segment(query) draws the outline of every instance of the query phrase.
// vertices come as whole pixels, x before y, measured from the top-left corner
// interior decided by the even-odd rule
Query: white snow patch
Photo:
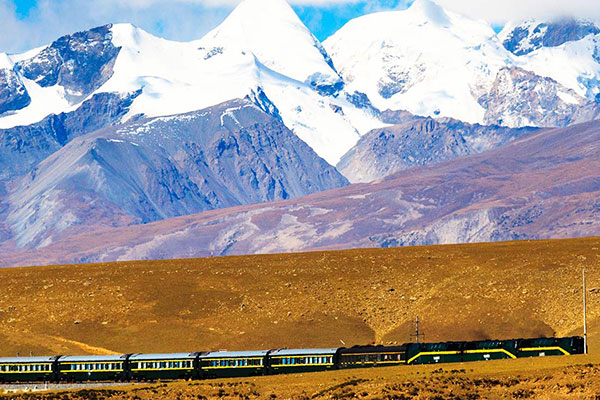
[[[361,200],[366,198],[372,194],[373,193],[367,193],[363,194],[347,196],[348,199]]]
[[[240,123],[233,112],[238,111],[244,107],[240,106],[237,106],[239,107],[234,107],[226,109],[221,115],[220,118],[220,126],[224,127],[224,117],[229,117],[237,124],[235,125],[241,126]]]
[[[600,80],[600,61],[594,58],[594,54],[600,54],[600,34],[588,36],[578,41],[569,42],[557,47],[544,47],[519,58],[522,68],[529,70],[541,76],[552,78],[564,86],[574,91],[580,96],[593,100],[596,94]]]
[[[0,69],[12,69],[13,67],[13,63],[8,54],[4,53],[0,53]]]
[[[58,114],[66,110],[71,106],[69,102],[66,98],[66,94],[63,87],[57,85],[50,87],[43,88],[33,81],[22,77],[21,79],[31,98],[31,102],[29,106],[21,110],[19,110],[0,118],[0,130],[22,125],[29,125],[38,122],[50,114]]]
[[[321,84],[333,84],[341,79],[326,61],[321,51],[319,42],[306,27],[286,1],[280,0],[245,0],[235,9],[221,25],[207,35],[202,39],[215,43],[211,46],[205,46],[209,48],[222,47],[226,49],[233,45],[251,52],[260,62],[270,69],[300,82],[306,82],[315,79]]]
[[[573,104],[577,105],[580,103],[578,99],[574,96],[568,93],[561,91],[557,91],[557,96],[564,102],[568,104]]]

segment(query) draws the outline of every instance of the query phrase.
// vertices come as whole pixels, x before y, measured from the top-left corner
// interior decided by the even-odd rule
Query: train
[[[302,349],[281,349],[254,351],[213,351],[182,353],[104,355],[0,358],[0,383],[35,382],[61,382],[112,381],[116,382],[222,378],[241,377],[360,368],[424,364],[451,363],[550,356],[584,354],[584,341],[582,337],[572,337],[428,343],[409,343],[393,346],[374,345],[334,348]]]

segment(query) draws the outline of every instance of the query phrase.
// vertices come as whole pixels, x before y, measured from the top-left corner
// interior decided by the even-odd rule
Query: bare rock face
[[[600,33],[600,29],[595,23],[569,18],[551,22],[526,21],[514,27],[511,31],[507,33],[502,43],[506,49],[518,56],[528,54],[542,47],[557,47],[567,42],[579,40],[587,36]]]
[[[111,77],[113,72],[112,68],[120,50],[112,44],[111,24],[86,31],[64,36],[54,42],[34,57],[16,64],[14,68],[26,78],[34,81],[43,87],[49,87],[57,84],[63,86],[68,94],[74,99],[82,99],[104,84]]]
[[[563,127],[581,121],[587,116],[592,120],[598,104],[591,102],[552,79],[539,76],[518,67],[500,69],[490,92],[479,99],[479,103],[486,109],[485,120],[486,124],[496,124],[514,127],[523,126],[554,127]]]
[[[30,247],[45,246],[55,240],[57,235],[66,230],[82,231],[101,226],[119,226],[150,222],[198,212],[237,205],[287,199],[347,185],[347,181],[332,167],[316,155],[312,149],[286,128],[280,120],[266,113],[248,99],[229,102],[193,113],[149,119],[105,129],[77,138],[39,164],[33,171],[22,179],[8,198],[10,206],[7,220],[19,245]]]
[[[7,129],[0,129],[0,181],[11,179],[29,172],[38,163],[59,149],[74,138],[107,126],[117,124],[126,113],[139,92],[129,94],[102,93],[93,96],[74,111],[57,115],[50,115],[39,122],[28,126],[19,126]]]
[[[397,120],[401,123],[389,127],[373,130],[362,137],[359,141],[341,160],[336,167],[352,183],[372,181],[406,169],[439,163],[459,157],[477,153],[497,147],[535,131],[535,128],[525,128],[515,129],[497,126],[472,125],[451,119],[435,119],[412,116],[399,112],[394,113],[386,112],[387,121]]]
[[[473,151],[459,132],[441,128],[440,124],[431,118],[423,118],[403,124],[371,131],[360,139],[356,146],[343,156],[337,167],[339,171],[353,183],[371,181],[398,171],[443,161],[472,153]]]
[[[16,73],[9,69],[0,69],[0,115],[1,115],[9,111],[13,111],[21,109],[29,105],[31,101],[30,97],[24,85]]]

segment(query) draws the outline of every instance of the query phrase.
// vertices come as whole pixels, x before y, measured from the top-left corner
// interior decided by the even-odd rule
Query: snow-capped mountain
[[[568,41],[558,47],[543,47],[521,58],[509,52],[489,25],[445,10],[430,0],[417,0],[408,10],[372,14],[352,20],[322,46],[284,0],[244,0],[222,24],[200,40],[184,43],[161,39],[129,24],[108,25],[62,37],[48,46],[17,55],[0,56],[0,130],[41,123],[51,115],[70,114],[99,94],[137,95],[118,122],[126,122],[141,115],[151,117],[189,112],[260,92],[276,107],[283,122],[333,166],[369,130],[385,126],[378,118],[378,109],[407,110],[416,115],[453,118],[472,123],[503,124],[513,127],[529,124],[540,125],[576,121],[568,115],[575,108],[590,108],[585,99],[594,101],[600,90],[600,53],[597,35],[590,34],[578,41]],[[506,70],[515,68],[535,72],[536,88],[541,81],[546,87],[539,91],[529,90],[529,86],[518,87],[520,98],[531,98],[539,113],[563,113],[555,118],[543,119],[530,115],[527,107],[493,108],[507,97],[498,91],[498,84]],[[538,79],[538,75],[558,82]],[[116,123],[109,118],[107,124]]]
[[[32,54],[5,57],[3,64],[12,64],[16,76],[4,74],[13,83],[9,94],[0,97],[0,104],[9,111],[0,115],[0,129],[36,123],[49,115],[72,111],[97,93],[132,93],[141,90],[122,122],[141,114],[150,117],[188,112],[261,91],[277,106],[284,123],[333,165],[356,142],[362,133],[381,125],[372,109],[356,101],[359,95],[343,91],[343,83],[323,48],[284,0],[269,0],[267,9],[263,0],[246,0],[240,4],[225,22],[201,40],[183,43],[161,39],[129,24],[110,25],[64,37]]]
[[[416,0],[408,10],[376,13],[352,20],[324,43],[341,75],[345,80],[347,89],[366,93],[376,107],[382,109],[407,110],[416,115],[455,118],[469,123],[498,124],[514,127],[529,125],[542,126],[564,126],[577,120],[571,117],[574,109],[589,108],[600,88],[600,66],[596,61],[600,53],[593,30],[578,41],[569,41],[584,35],[567,34],[561,47],[544,47],[523,56],[516,55],[507,50],[489,24],[447,11],[431,0]],[[531,72],[527,77],[532,84],[498,86],[507,81],[506,76],[521,70]],[[526,106],[490,101],[490,98],[501,98],[504,102],[511,96],[525,99],[531,104]],[[554,118],[541,118],[531,114],[532,110],[539,114],[552,113]],[[561,43],[556,37],[562,30],[555,28],[552,43]],[[498,95],[504,88],[513,92]]]
[[[377,13],[360,17],[349,22],[324,43],[335,64],[350,90],[357,90],[367,94],[375,106],[381,109],[407,110],[417,115],[453,117],[471,123],[482,122],[485,110],[476,100],[488,91],[497,73],[512,56],[501,44],[492,28],[486,22],[473,20],[445,10],[430,0],[416,0],[408,10]]]
[[[279,0],[246,0],[237,7],[220,26],[205,36],[200,43],[209,43],[214,46],[211,50],[214,56],[226,48],[237,47],[242,50],[250,50],[254,55],[264,66],[277,73],[310,85],[326,92],[335,92],[343,88],[343,82],[334,67],[330,58],[320,43],[300,20],[293,10],[286,2]]]
[[[503,29],[498,35],[505,48],[514,54],[519,56],[528,54],[538,49],[546,47],[556,47],[568,42],[581,40],[589,35],[595,35],[600,33],[600,28],[594,22],[578,20],[571,18],[566,18],[548,22],[532,19],[520,22],[516,22],[512,21],[506,24]]]
[[[520,56],[521,67],[543,77],[551,78],[580,96],[595,102],[600,102],[600,66],[600,27],[593,22],[570,19],[546,22],[531,20],[518,23],[512,22],[508,23],[499,35],[505,47],[513,53]]]
[[[570,41],[556,47],[545,47],[541,48],[521,57],[527,69],[543,77],[549,77],[581,96],[593,102],[600,103],[600,34],[587,36],[577,41]]]

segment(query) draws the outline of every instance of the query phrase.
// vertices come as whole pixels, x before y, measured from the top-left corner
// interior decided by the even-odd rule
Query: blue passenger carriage
[[[330,370],[336,368],[339,348],[325,348],[323,349],[281,349],[272,351],[269,356],[270,365],[268,366],[269,372],[274,374],[285,373],[310,372]]]
[[[234,377],[263,375],[266,371],[267,359],[269,351],[241,351],[233,352],[227,351],[209,352],[200,354],[199,361],[202,377],[207,378]]]
[[[52,357],[24,357],[0,358],[0,382],[21,382],[44,381],[57,381],[53,366],[56,361],[57,357]]]
[[[134,354],[129,357],[128,361],[131,379],[136,380],[180,379],[193,379],[198,377],[197,368],[197,361],[198,353],[172,353],[168,354]]]
[[[57,370],[61,381],[121,381],[127,379],[125,366],[127,355],[95,355],[93,356],[62,356],[58,358],[57,365]]]

